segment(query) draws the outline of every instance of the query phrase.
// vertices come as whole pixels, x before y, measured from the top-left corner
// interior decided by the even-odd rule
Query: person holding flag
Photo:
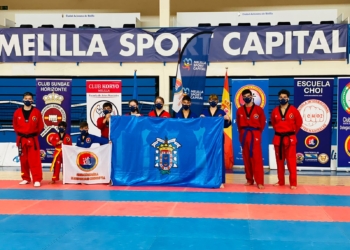
[[[109,123],[111,115],[113,110],[112,105],[112,103],[108,102],[107,102],[103,104],[103,112],[104,116],[98,118],[97,121],[97,128],[99,128],[101,132],[101,137],[108,139],[109,137]]]
[[[242,96],[245,103],[244,105],[238,108],[236,115],[236,120],[239,133],[246,176],[247,181],[245,185],[253,185],[255,181],[259,189],[264,189],[264,179],[263,162],[261,142],[261,134],[265,127],[266,122],[266,118],[263,109],[259,105],[255,105],[253,98],[252,92],[248,89],[244,89],[242,92]]]
[[[209,104],[210,104],[209,108],[203,110],[201,116],[199,117],[223,117],[224,119],[224,128],[227,128],[231,126],[231,118],[224,110],[220,109],[219,110],[217,106],[218,104],[218,96],[215,94],[211,94],[209,97]],[[223,158],[222,178],[222,183],[224,184],[226,179],[225,177],[225,173],[224,154],[224,149],[222,154]],[[223,142],[223,147],[224,145],[224,141]],[[220,187],[223,188],[223,185]],[[224,138],[223,140],[225,140],[225,136]]]
[[[278,93],[280,105],[273,110],[271,114],[271,121],[273,128],[275,131],[275,135],[273,139],[273,143],[275,148],[275,152],[277,164],[278,180],[275,186],[281,186],[285,185],[285,167],[284,165],[286,159],[287,165],[290,174],[289,179],[291,189],[296,189],[297,186],[296,149],[297,140],[296,135],[300,129],[302,125],[303,121],[299,111],[295,107],[289,103],[290,91],[283,89]]]
[[[54,158],[53,159],[51,166],[50,171],[53,171],[52,181],[49,183],[53,184],[57,181],[59,181],[60,170],[63,163],[62,154],[62,144],[67,145],[72,145],[72,140],[70,135],[65,133],[67,127],[67,123],[63,121],[62,121],[58,124],[58,128],[59,132],[52,136],[49,141],[51,145],[55,146]]]
[[[159,97],[156,97],[154,102],[155,106],[155,109],[149,112],[148,116],[151,117],[158,117],[167,118],[171,118],[171,116],[168,112],[163,109],[164,103],[164,99],[162,97],[158,96]]]
[[[233,152],[232,137],[232,127],[230,126],[224,129],[224,157],[225,169],[231,169],[233,168],[234,160]],[[228,80],[227,69],[226,67],[226,72],[224,82],[223,94],[222,95],[221,109],[225,111],[226,114],[230,116],[231,114],[231,107],[229,85]]]
[[[190,110],[191,104],[191,100],[190,96],[186,95],[182,98],[182,107],[178,113],[175,113],[175,118],[182,118],[186,119],[191,118],[197,118],[198,116]]]

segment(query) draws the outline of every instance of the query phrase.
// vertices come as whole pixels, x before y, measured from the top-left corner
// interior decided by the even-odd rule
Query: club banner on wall
[[[332,122],[331,117],[331,113],[333,102],[333,98],[334,78],[294,78],[294,104],[300,113],[303,120],[303,124],[297,135],[297,166],[312,167],[330,167],[331,145]]]
[[[179,186],[219,188],[222,182],[223,156],[223,132],[224,122],[223,117],[213,117],[189,119],[170,119],[143,117],[127,116],[113,116],[110,129],[113,146],[112,159],[112,171],[111,178],[113,185],[132,185],[137,186],[158,185]]]
[[[122,109],[122,95],[121,97],[122,89],[122,84],[121,80],[87,80],[86,83],[87,105],[87,121],[89,125],[89,133],[99,136],[101,135],[101,131],[97,127],[97,119],[104,116],[103,109],[103,104],[109,101],[112,105],[112,115],[121,115]]]
[[[140,62],[178,62],[178,48],[183,46],[190,37],[202,31],[212,31],[213,33],[209,54],[209,62],[243,61],[292,60],[337,60],[346,58],[348,28],[347,24],[334,24],[332,25],[301,25],[261,27],[257,26],[245,27],[238,26],[226,27],[182,28],[166,28],[160,29],[156,32],[151,32],[140,29],[58,29],[24,29],[0,29],[0,62]]]
[[[338,168],[346,167],[350,169],[350,78],[338,78],[338,138],[337,142],[338,146]]]
[[[106,145],[100,146],[93,148],[82,148],[74,146],[64,145],[62,146],[63,162],[63,184],[70,183],[74,184],[79,183],[91,184],[104,183],[110,183],[111,163],[111,155],[112,147],[111,143]]]
[[[264,111],[266,117],[268,117],[268,95],[269,79],[233,79],[232,82],[232,93],[234,105],[232,105],[232,111],[233,117],[236,117],[236,113],[238,108],[245,104],[241,94],[244,89],[250,89],[253,95],[253,99],[255,104],[260,106]],[[232,138],[233,142],[234,154],[234,165],[244,165],[241,145],[239,141],[239,135],[236,121],[235,120],[232,126],[233,132]],[[268,135],[268,126],[266,126],[262,134],[262,140],[263,160],[264,166],[269,166],[268,144],[269,146]]]
[[[70,120],[71,116],[71,94],[72,90],[71,86],[72,80],[70,79],[36,79],[36,106],[41,112],[44,125],[44,129],[39,138],[41,159],[43,163],[51,163],[53,159],[54,149],[55,147],[50,142],[51,137],[56,133],[58,133],[58,124],[62,121],[67,122],[67,128],[66,133],[70,134],[71,122]]]

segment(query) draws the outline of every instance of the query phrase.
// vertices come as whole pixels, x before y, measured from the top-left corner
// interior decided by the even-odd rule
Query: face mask
[[[279,100],[280,104],[283,105],[287,104],[288,103],[288,99],[283,98]]]
[[[27,106],[31,106],[32,102],[27,100],[22,102],[25,104],[23,105]]]
[[[60,133],[62,133],[66,130],[63,128],[58,128],[59,132]]]
[[[155,104],[155,105],[157,109],[162,109],[163,105],[164,104],[158,103]]]
[[[209,103],[211,107],[216,107],[217,106],[217,102],[213,101],[209,102]]]
[[[103,113],[106,115],[110,113],[110,111],[108,110],[103,110]]]
[[[81,130],[81,135],[83,135],[83,136],[87,134],[89,132],[85,130]]]
[[[244,102],[248,104],[249,103],[251,102],[252,98],[248,97],[244,97],[246,98],[243,98]]]
[[[183,109],[185,110],[189,110],[190,106],[191,105],[182,105]]]
[[[130,106],[130,111],[133,112],[137,111],[137,108],[134,106]]]

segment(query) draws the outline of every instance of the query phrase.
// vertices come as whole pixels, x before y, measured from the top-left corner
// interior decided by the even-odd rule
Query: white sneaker
[[[41,185],[41,183],[39,182],[35,182],[34,185],[34,187],[40,187]]]
[[[221,184],[220,187],[221,189],[224,188],[224,184]]]
[[[24,185],[30,183],[26,180],[24,180],[20,182],[19,185]]]

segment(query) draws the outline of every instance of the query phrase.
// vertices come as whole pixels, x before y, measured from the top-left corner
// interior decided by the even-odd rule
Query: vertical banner
[[[181,75],[179,79],[182,80],[183,92],[191,97],[191,109],[195,114],[200,115],[202,111],[203,107],[204,97],[204,92],[205,86],[209,52],[212,33],[211,31],[203,31],[192,36],[187,42],[183,48],[180,55],[180,72],[176,73]],[[174,98],[174,102],[180,104],[178,105],[182,107],[181,100],[175,99],[175,95],[180,91],[177,90],[178,84],[178,79],[175,85]]]
[[[109,101],[112,105],[112,115],[121,115],[122,111],[122,95],[121,97],[122,89],[122,84],[121,80],[87,80],[86,83],[87,105],[87,121],[89,125],[89,133],[99,136],[101,135],[101,131],[97,127],[97,118],[104,116],[103,111],[103,104]]]
[[[255,104],[260,106],[264,111],[266,117],[269,117],[268,102],[268,97],[269,79],[233,79],[232,82],[232,89],[234,105],[232,105],[232,112],[234,117],[236,117],[236,113],[238,108],[245,104],[241,94],[244,89],[250,89],[253,95],[253,99]],[[239,141],[239,135],[236,121],[234,118],[234,122],[232,126],[233,132],[233,137],[234,159],[234,165],[244,165],[241,145]],[[268,133],[268,126],[266,126],[262,134],[262,140],[263,160],[264,166],[269,166],[269,159],[268,150],[269,146]]]
[[[337,149],[338,155],[338,168],[346,167],[350,169],[350,78],[338,78],[338,123],[337,121],[338,127],[338,138],[337,142],[338,150]]]
[[[105,145],[93,148],[82,148],[74,146],[62,145],[63,163],[63,184],[70,183],[76,184],[79,183],[91,184],[104,183],[109,183],[111,174],[111,157],[112,145],[110,144]]]
[[[53,159],[54,149],[55,147],[49,142],[51,136],[58,132],[58,124],[62,121],[67,122],[67,128],[66,133],[70,134],[71,120],[70,122],[71,112],[71,91],[72,93],[71,84],[71,79],[36,79],[36,106],[41,112],[44,125],[44,129],[39,137],[41,159],[43,163],[51,163]]]
[[[298,158],[297,162],[297,166],[318,167],[330,167],[331,143],[332,123],[331,118],[331,114],[333,102],[333,98],[334,78],[294,78],[294,103],[301,115],[303,120],[303,125],[297,135],[298,144],[297,145],[297,154]]]

